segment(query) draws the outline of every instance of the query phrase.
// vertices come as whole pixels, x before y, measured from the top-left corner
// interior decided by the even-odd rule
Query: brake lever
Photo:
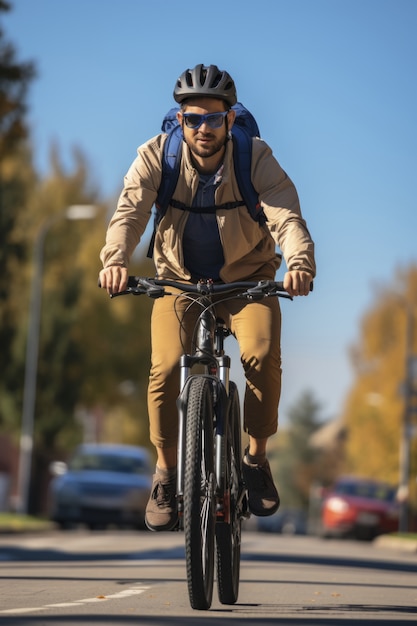
[[[136,293],[132,292],[135,295],[139,295],[145,293],[151,298],[156,299],[165,296],[165,287],[158,285],[156,285],[151,281],[145,278],[140,278],[138,281]],[[142,289],[140,291],[139,284]]]
[[[260,300],[267,297],[277,296],[293,300],[293,297],[288,294],[285,290],[278,289],[274,281],[266,280],[262,280],[254,287],[248,288],[244,295],[253,300]]]

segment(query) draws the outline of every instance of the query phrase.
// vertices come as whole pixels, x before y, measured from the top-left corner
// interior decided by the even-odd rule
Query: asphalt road
[[[245,532],[243,541],[240,594],[236,606],[225,606],[220,604],[215,593],[211,611],[194,611],[189,606],[185,575],[183,537],[182,533],[118,532],[89,533],[84,531],[56,532],[47,534],[0,536],[0,626],[108,626],[199,626],[235,623],[244,626],[259,626],[272,624],[294,626],[321,625],[400,625],[417,621],[417,554],[377,548],[372,544],[349,541],[328,541],[311,537],[295,537]]]

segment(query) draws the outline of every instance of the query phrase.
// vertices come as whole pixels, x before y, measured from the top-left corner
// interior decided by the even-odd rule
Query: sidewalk
[[[10,513],[0,513],[0,534],[8,534],[30,532],[43,532],[53,530],[55,527],[54,523],[50,521],[29,516]]]
[[[382,535],[378,537],[373,541],[373,545],[378,548],[385,549],[391,549],[411,553],[417,553],[417,537],[414,533],[409,537],[405,536],[387,535]]]

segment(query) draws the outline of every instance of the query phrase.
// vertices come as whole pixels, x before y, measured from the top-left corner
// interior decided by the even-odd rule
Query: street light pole
[[[41,226],[35,241],[33,260],[34,270],[31,286],[28,334],[27,340],[23,400],[23,404],[18,473],[18,480],[16,510],[21,513],[27,514],[31,473],[33,443],[34,421],[36,398],[37,375],[39,344],[44,256],[44,249],[46,237],[51,227],[62,218],[72,220],[93,219],[97,212],[97,207],[93,205],[71,205],[62,212],[45,220]]]
[[[416,358],[414,354],[414,316],[412,306],[408,304],[406,310],[406,333],[405,366],[406,368],[404,390],[404,408],[401,437],[400,446],[400,484],[399,488],[400,504],[400,509],[399,528],[400,532],[408,532],[408,511],[410,468],[411,442],[413,433],[412,420],[412,416],[415,411],[414,401],[416,393],[415,388],[415,382],[416,374],[415,370]]]

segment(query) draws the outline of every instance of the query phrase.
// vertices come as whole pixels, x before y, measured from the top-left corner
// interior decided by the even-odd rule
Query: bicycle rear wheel
[[[211,380],[203,377],[196,377],[189,383],[186,420],[186,440],[184,482],[184,519],[186,566],[189,597],[192,608],[204,610],[210,608],[212,600],[214,572],[215,536],[215,487],[214,466],[213,421],[214,415]]]
[[[237,601],[239,589],[241,541],[242,499],[243,481],[241,475],[241,435],[240,408],[238,394],[235,384],[231,383],[230,390],[230,407],[227,430],[226,461],[226,486],[225,503],[229,510],[225,521],[216,523],[217,565],[217,584],[219,600],[224,604],[233,604]]]

